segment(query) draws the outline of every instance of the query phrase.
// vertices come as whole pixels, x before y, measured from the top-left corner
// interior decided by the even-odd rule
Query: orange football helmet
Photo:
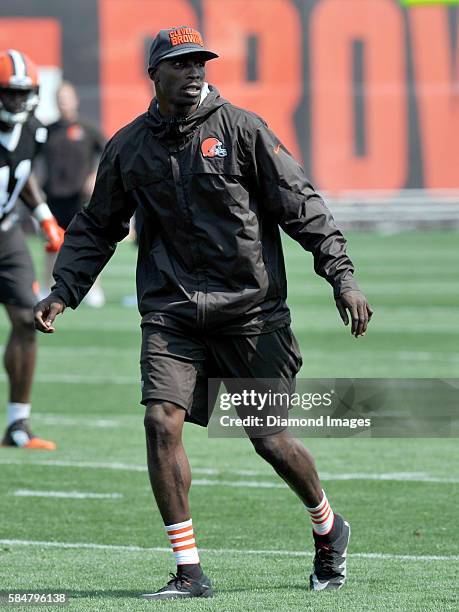
[[[35,109],[39,101],[38,94],[39,90],[38,81],[38,73],[36,65],[24,54],[14,49],[0,52],[0,122],[4,123],[10,126],[19,123],[25,123],[30,115]]]

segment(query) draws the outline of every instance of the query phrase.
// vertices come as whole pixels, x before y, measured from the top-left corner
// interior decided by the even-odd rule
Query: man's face
[[[73,86],[67,84],[63,84],[59,89],[57,93],[56,100],[58,109],[60,113],[63,118],[73,118],[74,115],[77,114],[79,104],[79,100],[76,92]]]
[[[13,114],[19,113],[24,109],[24,105],[30,93],[29,91],[9,89],[0,90],[0,98],[5,109],[9,112]]]
[[[163,60],[158,66],[154,74],[154,78],[157,95],[165,100],[170,104],[178,107],[183,106],[189,107],[198,104],[205,77],[205,60],[200,57],[198,53],[180,56],[169,60]]]

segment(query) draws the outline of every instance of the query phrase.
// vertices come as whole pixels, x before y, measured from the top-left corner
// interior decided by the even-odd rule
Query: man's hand
[[[58,224],[51,212],[48,206],[44,201],[34,207],[32,213],[35,218],[39,223],[43,232],[48,239],[45,249],[48,252],[57,252],[62,245],[64,238],[64,231]]]
[[[363,336],[365,335],[367,328],[373,314],[373,311],[362,292],[353,290],[345,292],[338,298],[336,298],[336,306],[345,325],[348,325],[349,321],[348,310],[351,317],[352,324],[351,329],[351,334],[356,337]]]
[[[65,232],[57,223],[54,217],[47,219],[43,220],[40,224],[42,229],[48,240],[45,246],[45,250],[48,252],[58,252],[64,240],[64,236]]]
[[[34,322],[36,330],[46,333],[54,333],[55,329],[53,326],[54,321],[57,315],[62,313],[65,308],[65,303],[58,298],[52,296],[52,294],[39,302],[34,308]]]

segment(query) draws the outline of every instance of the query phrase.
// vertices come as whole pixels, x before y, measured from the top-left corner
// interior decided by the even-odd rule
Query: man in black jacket
[[[55,284],[51,294],[35,308],[36,328],[51,334],[55,317],[67,306],[76,308],[115,250],[116,243],[128,233],[130,217],[137,208],[142,215],[137,272],[137,292],[143,332],[141,366],[149,477],[177,565],[177,575],[162,589],[145,597],[152,599],[212,596],[212,585],[201,569],[188,503],[191,474],[181,438],[184,419],[206,426],[209,418],[207,381],[211,378],[240,379],[276,379],[282,389],[290,389],[302,362],[298,347],[290,328],[290,316],[286,301],[286,282],[279,226],[314,256],[315,270],[333,286],[337,308],[346,325],[350,312],[354,337],[364,336],[372,311],[353,278],[353,267],[345,251],[346,242],[321,198],[308,182],[302,169],[260,118],[223,100],[216,89],[205,82],[205,62],[218,56],[204,48],[201,35],[189,27],[160,30],[150,49],[149,73],[157,92],[147,112],[119,131],[108,144],[101,159],[95,189],[88,208],[77,215],[68,230],[54,270]],[[345,580],[349,525],[340,515],[334,514],[321,487],[312,457],[300,442],[280,428],[260,437],[249,435],[256,451],[267,460],[303,502],[311,516],[316,553],[309,586],[315,590],[340,588]]]

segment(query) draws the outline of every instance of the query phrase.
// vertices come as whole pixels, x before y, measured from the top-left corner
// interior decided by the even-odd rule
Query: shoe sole
[[[152,601],[169,600],[173,600],[193,598],[212,598],[214,595],[214,591],[211,589],[208,590],[199,595],[170,595],[158,596],[155,594],[142,594],[138,596],[139,598]]]
[[[55,443],[48,441],[40,440],[36,442],[32,441],[36,439],[33,439],[23,446],[19,446],[15,444],[2,443],[0,446],[2,448],[13,448],[29,450],[40,450],[53,451],[57,449],[57,445]]]
[[[343,554],[346,560],[346,564],[344,576],[344,580],[339,584],[327,582],[328,583],[320,583],[318,580],[316,586],[313,582],[313,577],[315,574],[310,575],[310,591],[338,590],[342,588],[346,582],[347,578],[347,552],[349,544],[351,532],[350,524],[344,519],[344,525],[348,527],[348,535],[347,540],[346,547]],[[316,587],[319,586],[319,588]]]

